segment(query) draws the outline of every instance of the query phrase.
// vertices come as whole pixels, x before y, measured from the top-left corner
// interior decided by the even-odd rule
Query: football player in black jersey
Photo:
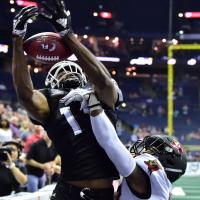
[[[71,28],[71,19],[70,12],[66,10],[63,0],[50,1],[52,5],[43,2],[44,12],[40,14],[53,25],[56,30],[61,36],[67,45],[77,57],[80,64],[81,68],[76,64],[68,61],[63,61],[56,64],[50,69],[45,82],[47,88],[35,91],[27,65],[23,50],[23,39],[26,32],[28,19],[38,17],[38,9],[33,6],[23,8],[21,12],[15,16],[13,23],[13,63],[12,65],[14,86],[20,102],[24,106],[32,120],[38,124],[43,125],[61,157],[62,162],[61,171],[61,176],[52,196],[52,200],[77,200],[82,199],[105,200],[109,200],[113,199],[113,193],[112,180],[118,177],[118,172],[101,147],[97,143],[92,131],[89,114],[78,94],[85,94],[93,90],[104,106],[105,111],[114,125],[116,121],[115,106],[120,98],[120,91],[103,64],[85,47],[76,39]],[[72,89],[76,89],[76,93],[67,102],[65,97]],[[92,87],[88,84],[82,70],[82,68],[92,85]]]

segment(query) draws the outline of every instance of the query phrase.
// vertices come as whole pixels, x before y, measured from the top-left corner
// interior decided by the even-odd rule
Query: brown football
[[[59,34],[51,32],[43,32],[34,35],[25,40],[23,46],[24,50],[28,57],[32,58],[38,62],[46,64],[54,64],[58,62],[66,59],[73,54],[72,53],[71,51],[63,41]]]

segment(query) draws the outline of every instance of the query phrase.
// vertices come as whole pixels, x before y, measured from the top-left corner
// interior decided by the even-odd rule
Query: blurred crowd
[[[13,192],[27,191],[28,192],[34,192],[38,190],[46,185],[57,181],[57,179],[60,173],[61,163],[60,157],[55,150],[53,145],[47,134],[43,128],[38,125],[34,125],[29,118],[26,112],[21,108],[15,110],[9,105],[3,104],[5,103],[0,103],[0,181],[0,196],[4,196],[9,195]]]
[[[16,109],[9,104],[0,102],[0,181],[0,188],[8,188],[6,189],[0,190],[0,196],[8,195],[12,192],[26,191],[31,192],[37,191],[44,186],[52,183],[56,181],[60,173],[61,162],[60,157],[56,152],[51,141],[48,137],[46,132],[40,125],[34,125],[23,108],[16,106]],[[139,139],[143,139],[146,135],[168,134],[166,128],[159,128],[153,125],[139,124],[127,124],[125,120],[119,119],[117,126],[117,131],[120,138],[124,138],[124,132],[128,133],[129,137],[128,141],[126,141],[126,145],[131,145]],[[188,159],[192,161],[200,161],[200,152],[192,152],[188,151]],[[144,105],[140,109],[140,114],[144,117],[152,114],[148,108]],[[200,139],[200,129],[185,136],[187,138]],[[167,114],[164,107],[158,105],[156,114],[161,117]],[[187,115],[189,108],[182,108],[182,115]],[[139,110],[129,109],[126,110],[132,114],[135,114]],[[1,157],[5,151],[7,156],[6,159]],[[13,152],[17,152],[17,155]]]
[[[21,140],[25,147],[25,152],[27,152],[31,143],[41,138],[44,133],[44,131],[41,127],[41,126],[34,125],[30,120],[26,112],[21,108],[17,108],[19,109],[15,110],[8,104],[0,103],[0,119],[1,121],[0,126],[1,124],[0,133],[0,139],[1,143],[12,140],[13,139],[21,139]],[[31,136],[34,135],[34,137],[33,141],[29,141],[29,136],[33,137]]]

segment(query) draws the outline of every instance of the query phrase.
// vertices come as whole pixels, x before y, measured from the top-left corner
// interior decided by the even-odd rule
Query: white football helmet
[[[46,78],[45,83],[46,86],[52,88],[52,89],[61,88],[61,82],[66,81],[70,76],[70,79],[77,79],[77,77],[80,83],[80,87],[83,87],[87,82],[86,77],[83,72],[81,67],[77,64],[73,62],[69,61],[61,61],[52,66],[52,67],[49,71]]]

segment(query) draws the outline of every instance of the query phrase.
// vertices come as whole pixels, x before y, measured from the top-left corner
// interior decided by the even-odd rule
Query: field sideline
[[[200,200],[200,176],[193,177],[183,176],[182,178],[173,184],[173,196],[172,200]]]

